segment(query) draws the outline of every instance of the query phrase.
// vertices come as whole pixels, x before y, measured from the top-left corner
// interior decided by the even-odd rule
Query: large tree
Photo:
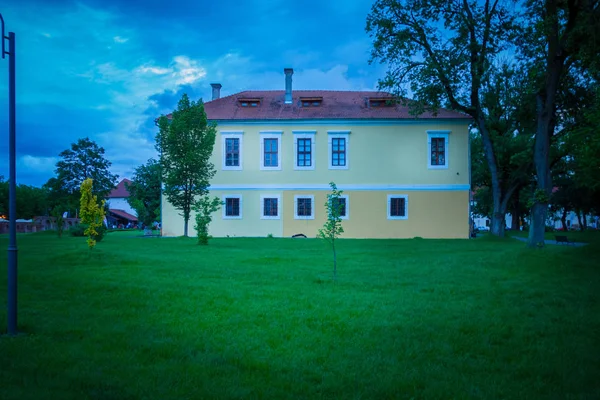
[[[177,109],[173,111],[170,119],[164,115],[158,119],[159,131],[156,138],[156,147],[160,154],[160,164],[165,194],[168,200],[176,209],[180,210],[184,220],[184,236],[188,236],[188,227],[191,211],[198,198],[207,194],[210,180],[215,174],[215,167],[209,160],[213,150],[216,136],[216,125],[208,122],[202,99],[197,102],[191,101],[185,93],[178,103]]]
[[[135,170],[131,184],[125,184],[128,190],[130,195],[127,200],[131,207],[137,212],[138,220],[144,223],[144,225],[149,226],[160,218],[161,175],[159,162],[153,159],[149,159],[146,164],[139,166]]]
[[[547,212],[552,189],[551,168],[551,144],[553,136],[560,130],[557,106],[560,102],[560,93],[568,92],[566,86],[578,81],[594,79],[589,76],[590,69],[595,72],[599,71],[598,53],[600,49],[598,38],[600,34],[600,6],[598,0],[526,0],[527,21],[522,31],[522,38],[519,49],[521,58],[528,64],[531,75],[537,77],[536,100],[536,119],[537,123],[534,150],[534,159],[536,174],[536,189],[534,193],[528,244],[529,247],[543,246]]]
[[[380,89],[390,89],[403,97],[411,91],[416,102],[411,102],[415,114],[427,108],[435,110],[443,106],[462,112],[472,117],[474,125],[481,136],[485,158],[488,164],[493,202],[492,233],[499,236],[504,235],[504,215],[507,203],[512,193],[501,185],[501,167],[495,148],[493,128],[486,112],[485,93],[493,90],[494,80],[493,66],[499,63],[502,52],[508,48],[514,31],[514,14],[499,1],[435,0],[377,0],[368,16],[366,30],[374,39],[371,61],[379,60],[389,66],[386,77],[379,82]]]
[[[81,184],[90,177],[94,183],[92,193],[100,197],[105,197],[115,186],[117,182],[118,176],[110,173],[109,169],[112,163],[105,158],[105,149],[99,146],[98,144],[86,137],[78,140],[76,143],[71,143],[71,148],[63,151],[59,155],[62,159],[56,165],[57,182],[60,188],[67,193],[79,193]]]

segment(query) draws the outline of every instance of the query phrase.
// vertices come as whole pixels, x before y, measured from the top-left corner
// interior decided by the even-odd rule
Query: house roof
[[[391,106],[375,107],[369,105],[369,99],[390,99],[394,97],[390,94],[385,92],[369,91],[338,91],[316,90],[293,90],[292,95],[292,104],[284,104],[285,90],[277,91],[245,91],[207,102],[204,106],[209,120],[289,120],[312,119],[416,119],[409,112],[408,106],[397,104]],[[429,112],[422,113],[418,118],[469,119],[472,118],[465,114],[440,108],[436,115]],[[302,107],[301,98],[322,98],[320,105],[315,107]],[[239,99],[258,99],[261,103],[256,107],[243,107]]]
[[[122,218],[126,219],[129,221],[137,221],[137,217],[134,216],[128,213],[123,210],[117,209],[109,209],[109,211],[110,213]]]
[[[107,198],[128,198],[130,195],[124,183],[131,184],[131,182],[129,179],[123,178],[118,184],[108,195]]]

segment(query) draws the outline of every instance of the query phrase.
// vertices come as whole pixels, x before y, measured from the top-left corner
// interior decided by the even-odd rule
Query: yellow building
[[[345,238],[469,238],[469,194],[470,186],[468,116],[443,109],[435,115],[427,113],[415,118],[409,114],[407,107],[389,102],[390,94],[379,92],[340,91],[292,91],[292,69],[285,69],[285,91],[247,91],[220,98],[220,84],[213,84],[213,100],[204,104],[208,119],[217,122],[217,137],[212,157],[217,172],[211,183],[211,195],[219,196],[225,203],[210,225],[210,234],[214,236],[287,237],[301,233],[314,238],[326,219],[325,201],[332,181],[344,192],[343,224]],[[162,218],[163,236],[178,236],[183,234],[183,218],[163,197]],[[190,223],[190,235],[194,234],[193,214]]]

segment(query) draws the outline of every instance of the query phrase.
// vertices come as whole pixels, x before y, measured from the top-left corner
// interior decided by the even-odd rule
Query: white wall
[[[137,212],[131,208],[131,207],[125,198],[111,198],[107,200],[110,209],[117,209],[122,210],[128,213],[137,217]]]

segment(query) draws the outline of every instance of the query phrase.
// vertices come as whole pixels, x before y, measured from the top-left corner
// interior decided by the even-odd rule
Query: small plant
[[[88,225],[83,234],[88,237],[87,242],[90,249],[94,249],[99,237],[102,238],[104,233],[103,224],[105,214],[104,210],[105,203],[104,199],[99,206],[96,196],[92,194],[93,180],[90,177],[82,182],[80,190],[81,194],[80,204],[81,208],[81,222]]]
[[[270,233],[267,235],[267,239],[268,238],[272,239],[274,237],[272,233]]]
[[[62,235],[64,231],[64,224],[65,222],[63,217],[63,213],[61,212],[61,208],[60,206],[56,206],[52,211],[52,216],[55,216],[56,228],[57,235],[59,238],[63,236]]]
[[[211,199],[207,196],[203,196],[194,204],[194,209],[196,213],[195,220],[195,227],[197,234],[198,244],[207,245],[210,237],[208,233],[208,227],[212,220],[212,214],[220,209],[220,208],[223,203],[217,196]]]
[[[326,240],[331,244],[333,253],[333,279],[336,280],[337,268],[337,258],[335,245],[335,241],[344,230],[341,224],[341,213],[343,205],[340,200],[343,191],[338,190],[334,182],[330,182],[332,193],[327,195],[327,200],[325,204],[326,211],[328,218],[323,228],[318,230],[318,237]]]

